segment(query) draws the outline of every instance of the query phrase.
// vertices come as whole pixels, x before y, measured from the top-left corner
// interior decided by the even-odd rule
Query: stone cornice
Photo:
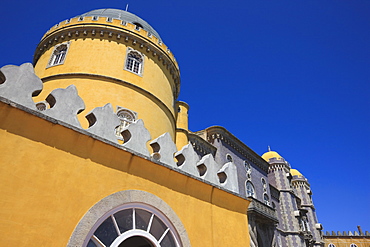
[[[207,141],[211,143],[213,143],[215,139],[218,139],[222,141],[227,144],[246,158],[251,161],[264,171],[267,173],[268,171],[268,163],[264,160],[256,153],[245,144],[227,130],[223,127],[219,126],[213,126],[206,129],[205,130],[207,133]]]
[[[214,158],[217,150],[217,148],[213,146],[205,140],[199,136],[193,133],[188,133],[189,142],[193,145],[194,150],[202,154],[202,155],[211,154],[212,154]]]
[[[278,221],[275,210],[272,208],[271,208],[263,203],[253,198],[252,202],[250,204],[248,209],[248,213],[256,213],[260,215],[262,215],[275,223],[279,222]]]

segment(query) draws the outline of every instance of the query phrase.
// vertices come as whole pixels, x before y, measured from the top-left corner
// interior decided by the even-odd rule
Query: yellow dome
[[[303,176],[298,170],[294,169],[290,169],[290,172],[292,176],[294,176],[303,177]]]
[[[281,160],[282,158],[277,152],[273,151],[269,151],[265,153],[262,156],[262,157],[265,161],[269,162],[270,159],[275,158],[277,159],[275,160]]]

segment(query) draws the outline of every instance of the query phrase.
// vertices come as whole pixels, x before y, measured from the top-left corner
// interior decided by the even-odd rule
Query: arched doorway
[[[127,239],[120,244],[119,247],[154,247],[154,246],[150,241],[143,237],[139,236],[134,236]]]

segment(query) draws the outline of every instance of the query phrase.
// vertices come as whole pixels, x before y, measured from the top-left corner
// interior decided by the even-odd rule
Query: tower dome
[[[271,159],[280,160],[284,160],[277,152],[273,151],[272,152],[271,150],[267,152],[262,155],[262,157],[265,161],[269,162]]]
[[[290,172],[293,177],[296,176],[300,178],[304,176],[296,169],[290,169]]]
[[[178,65],[174,56],[151,25],[136,15],[123,10],[113,9],[96,9],[58,23],[45,33],[37,47],[34,56],[35,73],[41,78],[44,84],[44,90],[35,100],[43,101],[54,88],[65,88],[72,84],[76,86],[79,96],[84,100],[86,113],[96,107],[111,103],[118,116],[129,122],[138,119],[143,120],[153,139],[169,131],[174,141],[176,137],[177,99],[180,88],[180,73]],[[83,128],[88,128],[88,122],[80,113],[79,120]]]
[[[160,36],[154,28],[147,23],[147,22],[136,15],[129,12],[123,10],[117,9],[105,8],[107,9],[99,9],[93,10],[78,16],[76,16],[77,18],[84,17],[105,17],[109,18],[116,19],[130,23],[131,23],[140,27],[157,37],[160,41],[161,40]]]

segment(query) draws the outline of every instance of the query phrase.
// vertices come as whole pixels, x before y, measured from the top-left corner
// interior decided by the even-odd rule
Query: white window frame
[[[251,169],[251,165],[249,161],[248,160],[244,160],[244,167],[246,171],[252,170]]]
[[[263,193],[263,203],[266,205],[270,206],[270,198],[267,193]],[[267,201],[266,199],[267,197]]]
[[[255,194],[255,189],[253,183],[249,181],[246,181],[245,187],[246,189],[246,195],[247,197],[251,197],[255,198],[256,192]],[[250,188],[252,189],[252,193],[251,196],[249,192],[250,190],[248,189],[248,185],[252,186]]]
[[[161,212],[157,209],[150,206],[146,204],[140,203],[128,203],[111,210],[104,214],[91,229],[84,242],[83,247],[87,246],[91,239],[96,245],[100,247],[104,247],[104,244],[100,242],[98,238],[94,234],[99,227],[107,218],[111,217],[117,231],[118,237],[111,243],[110,247],[119,247],[120,244],[127,239],[132,237],[139,236],[146,238],[149,241],[156,247],[161,247],[161,242],[166,235],[167,234],[171,234],[175,243],[176,247],[182,247],[180,239],[178,234],[175,228],[166,216]],[[120,234],[117,224],[113,216],[116,213],[127,209],[133,209],[133,222],[134,220],[133,228],[135,228],[135,209],[139,209],[144,210],[152,214],[147,230],[136,229],[132,229]],[[151,227],[151,223],[154,216],[156,216],[167,228],[162,235],[162,237],[158,240],[150,233]]]
[[[226,162],[233,162],[233,158],[230,154],[226,154]]]
[[[70,42],[68,41],[69,42],[65,42],[54,47],[53,51],[50,58],[47,68],[55,66],[64,64],[65,61],[69,50]],[[58,51],[62,46],[66,48],[64,53],[57,53]]]
[[[125,63],[124,68],[126,70],[137,75],[142,76],[143,72],[144,62],[144,55],[140,52],[129,47],[127,50]],[[140,56],[141,61],[137,61],[140,60],[135,58],[130,57],[131,52],[132,53],[135,53]],[[130,65],[128,64],[132,63],[132,65]],[[136,68],[137,65],[137,70]]]

